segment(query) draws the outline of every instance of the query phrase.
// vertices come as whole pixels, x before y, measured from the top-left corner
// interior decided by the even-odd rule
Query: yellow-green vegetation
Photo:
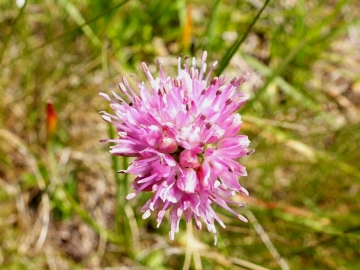
[[[78,0],[12,1],[0,0],[0,269],[129,269],[219,269],[359,269],[360,245],[360,165],[360,6],[357,0],[312,1],[302,0],[195,1],[129,0],[122,1]],[[243,117],[242,132],[249,135],[256,152],[242,161],[250,175],[239,180],[250,192],[249,198],[235,197],[239,203],[246,202],[248,206],[237,210],[249,219],[249,223],[244,223],[225,211],[217,209],[228,228],[218,227],[219,238],[217,246],[213,246],[213,235],[205,230],[199,231],[182,221],[180,231],[172,243],[168,237],[169,224],[167,220],[157,229],[154,217],[142,220],[140,208],[148,198],[142,195],[128,203],[124,198],[131,189],[132,175],[116,174],[117,170],[125,168],[130,160],[110,157],[107,144],[100,144],[98,140],[115,136],[113,131],[101,118],[99,111],[108,109],[108,104],[97,93],[115,91],[122,77],[134,73],[143,81],[141,62],[147,62],[152,73],[156,72],[156,60],[160,59],[167,74],[175,74],[176,56],[181,53],[199,57],[204,49],[208,51],[209,61],[220,61],[214,75],[223,74],[230,78],[250,71],[251,79],[242,86],[242,90],[251,94],[250,100],[240,111]],[[57,116],[48,119],[47,104],[52,101]]]

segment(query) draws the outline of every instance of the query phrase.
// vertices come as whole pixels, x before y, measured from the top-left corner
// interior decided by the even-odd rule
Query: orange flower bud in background
[[[186,8],[186,15],[185,20],[182,37],[182,43],[183,47],[185,50],[189,48],[191,43],[192,29],[193,26],[192,21],[192,7],[191,5]]]
[[[57,118],[55,110],[52,102],[48,102],[47,104],[46,111],[46,117],[47,115],[46,124],[46,130],[47,134],[46,138],[46,142],[49,143],[51,138],[55,133],[57,128]]]

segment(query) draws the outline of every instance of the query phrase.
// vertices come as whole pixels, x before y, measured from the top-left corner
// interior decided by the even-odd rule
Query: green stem
[[[123,235],[123,243],[125,247],[129,247],[129,237],[130,237],[127,223],[125,210],[125,206],[127,202],[126,200],[126,196],[128,189],[128,183],[127,174],[123,174],[123,177],[121,178],[119,173],[117,173],[120,169],[118,161],[116,156],[112,155],[111,157],[112,163],[112,168],[115,173],[116,189],[117,187],[116,194],[116,201],[115,224],[115,233]],[[115,138],[115,132],[113,126],[109,124],[109,138]],[[123,167],[126,168],[127,166],[127,158],[123,156]]]

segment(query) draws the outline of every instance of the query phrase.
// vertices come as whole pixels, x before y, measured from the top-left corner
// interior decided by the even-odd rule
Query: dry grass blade
[[[24,156],[25,161],[36,178],[37,182],[39,188],[42,193],[41,198],[42,210],[39,215],[39,220],[41,217],[41,222],[34,223],[40,225],[40,233],[37,242],[35,246],[35,252],[38,252],[42,247],[45,241],[48,232],[50,217],[50,202],[48,194],[45,191],[47,187],[38,167],[35,157],[30,153],[25,144],[21,139],[14,134],[4,129],[0,129],[0,136],[15,149]],[[32,243],[32,237],[27,237],[27,241],[21,244],[21,251],[26,252]],[[37,229],[37,226],[33,226],[33,230]],[[36,233],[34,231],[28,235],[29,235]]]
[[[290,269],[286,261],[282,257],[271,241],[268,235],[258,221],[254,215],[250,210],[246,209],[245,208],[245,212],[247,217],[252,224],[254,228],[266,246],[273,257],[277,262],[280,267],[284,270],[288,270]]]
[[[217,262],[225,267],[229,267],[232,269],[242,269],[261,270],[269,270],[269,268],[266,268],[248,261],[237,258],[229,257],[229,258],[215,252],[204,251],[200,251],[201,256],[204,257],[208,258]]]

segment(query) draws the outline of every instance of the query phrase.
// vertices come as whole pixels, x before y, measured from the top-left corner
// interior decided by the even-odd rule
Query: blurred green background
[[[360,178],[360,6],[357,0],[310,1],[302,0],[265,1],[261,0],[171,1],[129,1],[72,0],[16,1],[0,0],[0,264],[2,269],[334,269],[360,269],[360,205],[359,200]],[[173,243],[168,239],[169,223],[166,219],[158,229],[153,216],[146,220],[141,219],[140,208],[147,198],[137,198],[128,203],[124,199],[132,178],[115,174],[116,168],[124,168],[128,161],[110,156],[107,144],[100,144],[99,140],[110,136],[113,132],[101,118],[99,111],[108,109],[108,103],[98,96],[99,92],[117,91],[117,83],[133,72],[142,80],[146,80],[141,68],[141,61],[147,62],[152,73],[157,75],[156,60],[160,58],[167,75],[176,75],[176,57],[181,53],[199,57],[204,49],[208,51],[208,63],[220,61],[214,74],[223,74],[230,78],[250,71],[252,77],[240,88],[251,95],[251,99],[240,111],[244,121],[241,133],[249,135],[256,153],[241,160],[248,170],[249,176],[240,179],[240,183],[250,191],[249,199],[238,196],[234,200],[247,202],[248,207],[236,210],[248,217],[250,223],[244,223],[225,211],[217,209],[226,224],[226,230],[217,225],[219,237],[218,246],[213,246],[213,235],[205,230],[199,231],[182,221],[180,230]],[[47,107],[49,100],[53,103],[57,117],[49,120],[57,128],[49,129]]]

